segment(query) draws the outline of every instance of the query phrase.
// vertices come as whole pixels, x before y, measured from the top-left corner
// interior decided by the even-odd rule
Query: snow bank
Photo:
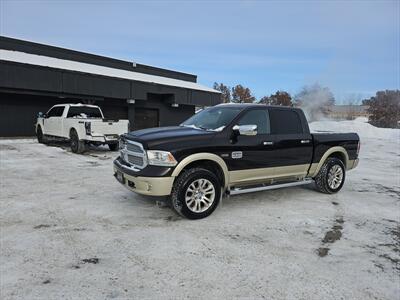
[[[400,140],[400,129],[380,128],[374,126],[368,123],[366,123],[364,118],[357,118],[356,120],[350,121],[318,121],[310,123],[310,130],[313,132],[356,132],[362,138],[388,139],[389,140]]]

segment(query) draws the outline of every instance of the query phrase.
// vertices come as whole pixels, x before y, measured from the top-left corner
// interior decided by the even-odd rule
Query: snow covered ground
[[[399,130],[377,129],[363,122],[348,121],[344,122],[317,122],[310,125],[314,131],[357,131],[363,140],[359,168],[348,173],[343,191],[335,195],[326,195],[316,192],[312,185],[244,195],[224,199],[222,205],[208,218],[196,221],[183,220],[168,208],[157,206],[154,199],[138,196],[122,188],[112,176],[112,159],[117,155],[101,148],[93,149],[85,155],[72,154],[66,147],[40,145],[34,140],[1,140],[1,188],[0,211],[1,240],[0,263],[0,299],[120,299],[191,298],[224,299],[237,298],[260,299],[398,299],[400,294],[400,157]]]

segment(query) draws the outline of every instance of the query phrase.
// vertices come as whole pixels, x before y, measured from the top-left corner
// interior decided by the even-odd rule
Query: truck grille
[[[143,152],[142,148],[138,145],[130,143],[127,143],[126,145],[127,151],[132,152],[139,153],[143,153]]]
[[[121,142],[120,145],[120,154],[122,159],[130,165],[133,170],[142,169],[147,165],[147,158],[146,153],[142,145],[142,144],[135,142],[127,140]]]
[[[127,155],[128,157],[128,162],[133,165],[139,166],[143,166],[144,160],[143,162],[143,157],[134,156],[129,154]]]

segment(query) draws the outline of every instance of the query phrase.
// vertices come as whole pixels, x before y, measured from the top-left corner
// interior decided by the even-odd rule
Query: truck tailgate
[[[94,120],[96,121],[91,121],[91,129],[92,135],[120,135],[128,132],[128,120],[117,120],[119,121],[111,120]]]

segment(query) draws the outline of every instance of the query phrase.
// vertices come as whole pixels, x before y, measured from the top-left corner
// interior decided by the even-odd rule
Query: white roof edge
[[[151,83],[196,90],[215,93],[220,93],[220,92],[211,88],[192,82],[170,78],[119,69],[107,67],[91,64],[45,56],[10,50],[0,49],[0,60],[9,61],[19,63],[53,68],[79,72],[117,78],[137,81]]]

